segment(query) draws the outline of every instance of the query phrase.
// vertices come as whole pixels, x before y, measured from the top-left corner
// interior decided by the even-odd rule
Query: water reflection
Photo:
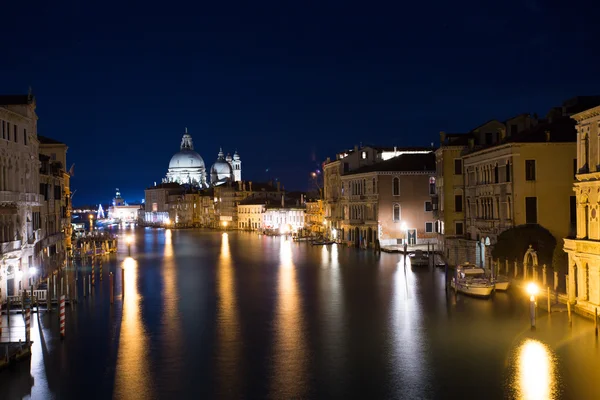
[[[123,313],[120,334],[116,373],[115,394],[117,398],[151,398],[151,378],[149,374],[148,346],[146,332],[141,319],[141,297],[138,291],[137,283],[138,277],[138,268],[137,261],[128,256],[122,263],[125,277],[125,296],[123,300]]]
[[[167,360],[170,367],[169,380],[169,388],[175,391],[179,388],[179,382],[181,366],[182,350],[181,325],[179,309],[179,304],[180,298],[177,286],[177,267],[174,256],[171,229],[165,230],[165,242],[163,258],[162,276],[164,284],[163,289],[163,311],[162,324],[164,349],[163,353],[163,357]]]
[[[219,295],[217,325],[218,349],[217,356],[219,384],[219,393],[227,397],[238,398],[242,395],[239,379],[243,375],[239,371],[241,346],[240,327],[237,302],[235,292],[235,278],[231,260],[231,256],[229,244],[229,237],[227,233],[222,233],[221,246],[218,264],[218,297]]]
[[[278,293],[277,308],[275,320],[275,340],[274,359],[275,367],[271,389],[272,398],[303,398],[306,385],[306,347],[304,335],[304,324],[295,267],[292,256],[291,242],[282,236],[280,244],[280,262],[278,274]]]
[[[517,350],[516,369],[516,373],[513,388],[516,394],[516,398],[525,400],[550,399],[556,398],[557,380],[555,376],[555,358],[547,346],[539,341],[531,339],[527,339]]]
[[[421,324],[421,306],[417,294],[417,280],[409,268],[411,260],[407,257],[407,263],[406,267],[402,258],[397,265],[394,274],[391,309],[390,330],[393,334],[392,341],[392,361],[391,366],[396,383],[395,388],[399,397],[406,396],[413,398],[422,396],[425,382],[424,376],[426,353],[426,339]]]

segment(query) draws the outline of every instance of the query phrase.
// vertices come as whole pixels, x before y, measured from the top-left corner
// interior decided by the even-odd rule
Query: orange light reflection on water
[[[140,296],[137,289],[138,269],[137,261],[128,256],[123,262],[122,266],[125,272],[125,296],[123,300],[123,310],[116,370],[115,396],[119,398],[149,398],[152,390],[151,379],[148,366],[148,346],[146,333],[141,318]]]
[[[528,339],[517,349],[516,368],[516,373],[514,379],[513,387],[517,398],[524,400],[533,400],[552,399],[557,398],[557,381],[555,369],[555,357],[546,345],[536,340]]]
[[[291,241],[282,237],[280,247],[280,262],[278,278],[278,300],[275,321],[275,369],[273,374],[272,393],[272,398],[303,398],[306,385],[306,345],[304,335],[304,324],[300,296],[297,285],[296,268],[293,262],[292,254]]]
[[[238,398],[242,396],[239,378],[242,375],[239,370],[239,364],[241,347],[240,328],[238,309],[235,292],[236,286],[229,245],[229,237],[227,233],[222,234],[218,271],[218,316],[217,333],[218,341],[217,364],[219,380],[219,393],[234,398]]]

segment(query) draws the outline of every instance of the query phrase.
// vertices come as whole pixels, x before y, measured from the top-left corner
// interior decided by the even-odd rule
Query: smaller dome
[[[223,154],[222,149],[220,149],[217,160],[215,162],[212,166],[210,171],[211,175],[211,182],[213,184],[226,179],[232,179],[233,175],[233,171],[230,164],[225,160]]]
[[[224,159],[228,162],[231,162],[232,160],[232,158],[230,154],[227,154],[226,158]]]
[[[240,157],[236,150],[234,153],[233,158],[234,161],[239,161],[240,159]]]

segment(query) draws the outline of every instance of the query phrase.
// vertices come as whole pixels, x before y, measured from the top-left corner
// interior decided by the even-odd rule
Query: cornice
[[[595,107],[573,115],[570,117],[579,123],[584,120],[595,117],[600,116],[600,106]]]

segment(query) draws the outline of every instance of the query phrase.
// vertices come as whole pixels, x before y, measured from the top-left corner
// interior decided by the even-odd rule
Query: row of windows
[[[13,123],[13,124],[7,121],[2,120],[0,124],[0,130],[2,139],[10,141],[12,139],[13,141],[18,143],[18,136],[19,136],[18,132],[19,130],[17,125]],[[23,136],[23,144],[27,145],[27,130],[24,128],[22,132]]]
[[[342,195],[346,194],[346,185],[347,183],[348,195],[358,195],[373,194],[377,194],[377,183],[376,178],[372,178],[371,188],[367,188],[367,179],[362,179],[354,180],[343,182],[341,188]]]
[[[394,177],[392,181],[392,195],[395,196],[399,196],[400,194],[400,178],[398,177]],[[435,177],[430,177],[429,180],[429,194],[432,195],[436,194],[436,190],[435,183],[436,182]]]

